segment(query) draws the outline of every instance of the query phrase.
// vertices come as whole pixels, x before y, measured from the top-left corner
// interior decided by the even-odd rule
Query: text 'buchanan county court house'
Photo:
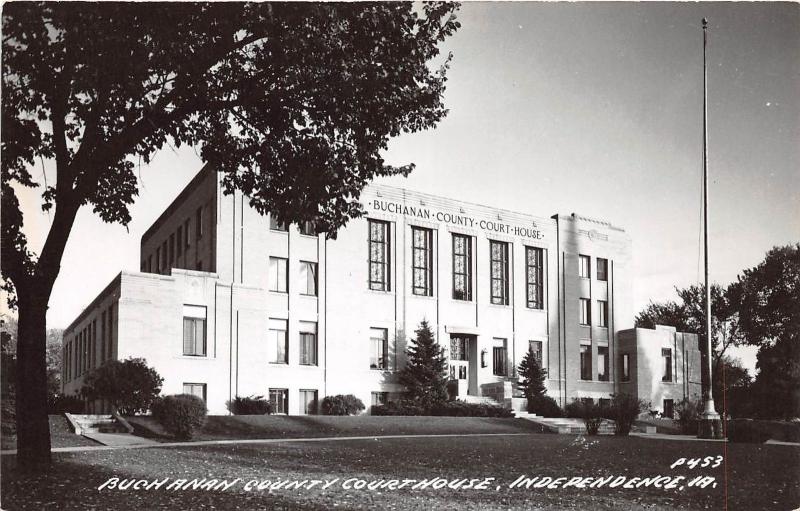
[[[286,226],[253,210],[240,192],[224,196],[219,175],[207,166],[195,177],[141,238],[141,272],[122,271],[64,331],[63,391],[69,395],[79,392],[88,373],[108,360],[141,357],[164,378],[163,394],[190,393],[203,397],[211,414],[227,414],[226,402],[237,396],[268,395],[277,413],[312,414],[323,396],[354,393],[368,406],[396,398],[403,390],[396,373],[405,363],[405,350],[421,320],[427,319],[447,354],[452,392],[465,401],[494,401],[511,407],[517,367],[530,346],[547,372],[547,393],[563,406],[572,398],[608,399],[613,392],[631,393],[652,402],[652,407],[671,416],[673,403],[700,393],[700,355],[696,335],[677,333],[673,328],[633,329],[630,239],[622,229],[601,221],[575,215],[546,218],[384,186],[368,186],[360,196],[367,216],[350,221],[334,241],[314,232],[312,225]],[[95,402],[89,407],[100,412],[105,403]]]

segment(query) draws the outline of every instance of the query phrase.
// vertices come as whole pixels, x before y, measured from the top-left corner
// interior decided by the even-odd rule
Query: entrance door
[[[462,396],[468,393],[470,379],[470,372],[469,368],[470,360],[470,344],[475,341],[471,336],[461,335],[451,335],[450,356],[450,379],[458,382],[458,395]]]

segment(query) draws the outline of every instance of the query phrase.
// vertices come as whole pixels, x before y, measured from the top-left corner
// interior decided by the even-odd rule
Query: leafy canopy
[[[113,360],[107,362],[89,374],[82,390],[82,394],[90,400],[103,399],[108,400],[122,415],[131,415],[147,411],[160,392],[164,379],[152,368],[148,367],[146,361],[141,358],[129,358],[123,361]]]

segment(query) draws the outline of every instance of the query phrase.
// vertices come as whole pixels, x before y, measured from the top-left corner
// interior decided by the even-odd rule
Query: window
[[[369,220],[369,286],[371,290],[384,291],[389,291],[390,287],[389,270],[390,272],[389,245],[389,223],[384,221]]]
[[[195,227],[195,235],[196,239],[200,239],[203,235],[204,228],[203,223],[202,210],[202,206],[197,208],[196,212]]]
[[[207,397],[206,390],[206,384],[202,383],[183,383],[183,393],[196,396],[201,399],[205,402]]]
[[[663,371],[662,382],[672,382],[672,350],[668,348],[661,349],[663,364]]]
[[[579,277],[584,278],[590,278],[590,256],[583,255],[579,255]]]
[[[300,264],[300,294],[310,296],[317,296],[317,263],[301,261]]]
[[[453,254],[453,299],[459,300],[472,301],[472,237],[459,234],[452,234]]]
[[[385,370],[389,368],[388,343],[388,330],[384,328],[370,328],[370,343],[371,347],[370,360],[370,369]]]
[[[106,324],[106,313],[104,310],[101,314],[101,321],[100,325],[101,331],[100,330],[101,353],[101,363],[107,359],[106,348],[106,331],[107,333]]]
[[[288,230],[288,225],[283,222],[279,222],[276,216],[271,214],[270,217],[270,228],[271,230],[287,232]]]
[[[580,378],[583,380],[592,380],[591,353],[591,346],[587,345],[580,345],[580,369],[581,373]]]
[[[533,352],[535,357],[541,367],[542,365],[542,341],[533,341],[532,339],[529,343],[529,350]]]
[[[598,311],[599,315],[598,320],[598,326],[603,327],[608,327],[608,301],[598,300]]]
[[[608,356],[609,348],[605,346],[599,346],[598,349],[597,361],[598,369],[598,381],[609,381],[609,361]]]
[[[152,255],[149,255],[147,261],[147,272],[149,273],[153,271],[152,262]]]
[[[300,413],[306,415],[311,415],[317,413],[317,390],[313,390],[301,389],[299,392]]]
[[[605,409],[606,409],[610,408],[611,404],[611,399],[607,398],[599,398],[599,404],[600,408]]]
[[[491,300],[491,304],[509,305],[508,280],[508,243],[495,241],[490,241],[490,250]]]
[[[463,380],[467,379],[467,365],[461,364],[456,365],[455,363],[450,366],[450,379],[456,379]]]
[[[300,234],[310,236],[316,236],[317,234],[316,228],[313,222],[309,221],[304,221],[299,224],[298,227]]]
[[[166,272],[169,268],[168,263],[168,254],[167,241],[165,240],[162,245],[161,250],[162,259],[161,262],[161,267],[162,271]]]
[[[185,247],[188,251],[188,249],[190,245],[190,220],[191,219],[187,218],[184,223],[184,237],[185,235],[184,242]]]
[[[174,234],[171,234],[169,238],[169,255],[168,259],[171,265],[175,260],[175,239]]]
[[[371,406],[379,406],[386,405],[388,401],[388,392],[371,392]]]
[[[495,344],[503,344],[501,345],[497,345],[493,347],[493,374],[497,376],[507,376],[507,350],[505,346],[506,340],[504,339],[495,339]]]
[[[429,229],[416,227],[412,227],[412,271],[413,275],[412,284],[412,291],[414,295],[433,296],[433,274],[432,243],[433,231]]]
[[[300,322],[299,330],[300,342],[300,365],[318,365],[317,355],[318,351],[317,346],[317,324],[313,322]]]
[[[269,391],[269,399],[272,404],[273,413],[288,414],[288,389],[274,389],[270,388]]]
[[[113,358],[113,331],[114,333],[113,326],[113,305],[108,308],[108,354],[109,358]]]
[[[591,325],[591,314],[590,299],[580,298],[579,301],[579,323],[586,326]]]
[[[468,356],[469,349],[469,338],[455,336],[451,338],[451,344],[450,359],[452,360],[469,361],[469,354]]]
[[[156,258],[155,256],[156,262],[156,268],[155,266],[156,273],[160,273],[161,271],[161,251],[160,247],[157,247],[156,250]]]
[[[526,247],[526,279],[527,287],[526,304],[528,308],[535,309],[543,309],[543,249],[532,247]]]
[[[206,356],[206,306],[183,305],[183,356]]]
[[[630,364],[629,366],[630,358],[628,353],[620,355],[620,359],[621,377],[621,381],[626,382],[630,381]]]
[[[288,260],[284,258],[270,257],[269,260],[269,291],[288,293]]]
[[[288,364],[288,351],[287,320],[283,319],[271,319],[269,321],[268,350],[268,358],[270,363],[281,364]]]
[[[604,258],[597,258],[597,279],[600,281],[608,281],[608,260]]]
[[[662,416],[669,418],[674,418],[674,399],[663,399],[663,409]]]
[[[177,230],[177,234],[176,238],[177,242],[176,245],[177,257],[180,257],[182,255],[183,243],[183,233],[182,226],[179,226]]]

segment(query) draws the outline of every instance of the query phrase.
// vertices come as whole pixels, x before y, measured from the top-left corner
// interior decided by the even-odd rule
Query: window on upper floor
[[[590,278],[591,274],[590,269],[590,263],[591,259],[590,256],[584,255],[579,255],[579,277],[584,278]]]
[[[299,224],[298,227],[300,234],[308,236],[316,236],[317,234],[316,228],[314,222],[308,221],[304,221]]]
[[[379,291],[390,291],[391,287],[390,276],[390,237],[389,222],[376,220],[368,220],[369,236],[369,289]]]
[[[498,241],[490,240],[490,283],[491,303],[499,305],[509,305],[508,252],[508,243]]]
[[[288,321],[284,319],[271,319],[269,321],[268,344],[267,349],[269,362],[276,364],[288,364]]]
[[[412,227],[412,290],[414,295],[429,296],[433,296],[433,232],[431,229],[416,227]]]
[[[591,346],[582,344],[580,347],[580,376],[581,380],[592,380],[592,373]]]
[[[608,328],[608,302],[603,300],[598,300],[598,326]]]
[[[284,258],[274,257],[269,257],[269,290],[275,292],[288,293],[288,260]]]
[[[620,367],[621,381],[626,382],[630,381],[630,355],[626,353],[620,355]]]
[[[608,347],[600,346],[598,349],[597,359],[598,371],[598,381],[609,381],[609,363],[608,354],[609,350]]]
[[[300,261],[300,294],[310,296],[317,296],[318,292],[317,284],[318,284],[317,270],[318,266],[317,263],[312,262]]]
[[[272,230],[286,232],[288,231],[288,224],[283,222],[279,222],[276,216],[270,213],[270,229]]]
[[[672,350],[668,348],[664,348],[661,350],[662,356],[663,365],[662,382],[673,382],[673,363]]]
[[[472,237],[460,234],[452,234],[453,256],[453,299],[457,300],[472,301]]]
[[[544,287],[543,272],[543,259],[544,249],[535,247],[526,247],[526,304],[528,308],[535,309],[543,309],[543,291]]]
[[[299,355],[301,365],[318,365],[317,325],[315,322],[300,322],[299,329],[300,346]]]
[[[597,279],[600,281],[608,281],[608,260],[604,258],[597,258]]]
[[[591,303],[590,299],[584,298],[579,298],[579,324],[582,325],[587,326],[591,325]]]

